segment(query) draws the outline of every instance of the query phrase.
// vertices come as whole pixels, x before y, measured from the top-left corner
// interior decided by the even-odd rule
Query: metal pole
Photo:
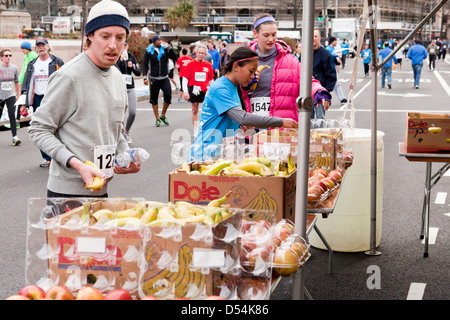
[[[370,24],[370,39],[372,55],[372,91],[371,96],[372,100],[371,117],[371,187],[370,218],[370,250],[365,253],[368,255],[379,255],[380,253],[376,248],[376,221],[377,199],[377,75],[378,71],[377,62],[377,54],[378,56],[377,48],[376,35],[377,21],[378,17],[376,16],[377,12],[377,0],[368,0],[369,12],[369,18],[371,15]]]
[[[314,22],[314,16],[315,0],[306,0],[303,2],[302,33],[301,73],[300,86],[300,96],[297,102],[299,110],[299,118],[298,141],[301,141],[298,145],[298,161],[296,196],[295,221],[295,232],[306,239],[307,207],[307,197],[309,161],[309,147],[310,135],[311,113],[313,105],[313,101],[311,96],[312,80],[313,44]],[[303,267],[293,278],[292,299],[297,300],[303,299],[305,294]]]

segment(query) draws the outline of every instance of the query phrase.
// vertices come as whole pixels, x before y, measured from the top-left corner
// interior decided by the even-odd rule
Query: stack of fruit
[[[184,171],[189,174],[225,175],[228,176],[261,176],[265,177],[272,176],[286,176],[291,174],[296,170],[296,166],[289,154],[287,161],[278,160],[276,164],[274,164],[264,156],[252,157],[247,157],[240,163],[236,163],[236,161],[227,161],[223,159],[219,159],[215,161],[196,162],[189,164],[185,162],[182,165],[179,169],[179,171]]]
[[[124,289],[114,289],[105,294],[104,294],[94,287],[82,287],[74,294],[65,286],[59,285],[51,288],[45,291],[39,285],[27,285],[18,292],[20,293],[10,296],[5,300],[159,300],[153,296],[146,296],[140,299],[132,296],[128,290]],[[219,296],[211,295],[203,299],[205,300],[225,300]]]
[[[102,209],[94,211],[89,204],[85,205],[81,213],[80,220],[83,223],[89,223],[89,225],[98,225],[123,227],[144,226],[170,226],[177,225],[182,226],[191,223],[201,223],[205,225],[211,225],[216,224],[224,220],[234,214],[233,210],[226,206],[221,206],[224,201],[230,197],[231,192],[228,192],[225,196],[209,202],[207,206],[200,206],[186,202],[180,201],[174,204],[151,201],[143,201],[139,202],[132,208],[119,211],[114,211],[110,209]]]
[[[306,262],[310,255],[309,250],[309,246],[304,239],[294,233],[294,225],[290,220],[283,220],[274,225],[272,225],[266,221],[243,221],[243,227],[240,260],[241,265],[244,270],[256,274],[260,274],[265,271],[268,267],[272,266],[274,272],[281,276],[289,276],[293,274]]]
[[[328,171],[322,168],[317,168],[312,171],[309,171],[308,188],[308,205],[314,206],[319,204],[329,197],[334,191],[338,188],[342,181],[344,173],[339,169]]]

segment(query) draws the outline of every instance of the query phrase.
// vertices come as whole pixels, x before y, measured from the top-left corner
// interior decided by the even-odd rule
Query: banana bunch
[[[257,69],[257,72],[260,73],[262,73],[260,72],[264,69],[269,69],[271,68],[267,65],[259,65]],[[258,83],[257,82],[253,84],[251,89],[254,90],[257,88]]]
[[[184,298],[195,299],[204,290],[207,279],[207,274],[195,269],[191,268],[193,251],[187,244],[182,245],[178,253],[178,266],[174,272],[171,268],[165,268],[164,270],[155,272],[154,270],[150,270],[145,273],[143,279],[142,290],[146,295],[157,296],[166,296],[166,298]],[[149,261],[152,257],[152,248],[148,248],[148,254],[146,254],[146,260]]]
[[[311,167],[316,168],[323,168],[327,170],[330,170],[333,166],[332,160],[333,162],[333,160],[330,154],[324,153],[317,153],[313,158],[312,160]]]
[[[179,169],[180,171],[184,171],[190,174],[201,174],[227,176],[261,176],[265,177],[277,175],[288,175],[297,169],[289,154],[287,164],[286,162],[280,163],[275,166],[273,164],[269,159],[264,156],[258,156],[248,157],[238,164],[233,161],[228,161],[220,159],[212,163],[205,163],[201,164],[197,163],[190,165],[184,162]],[[286,170],[280,168],[281,165],[286,165]],[[287,171],[284,173],[279,173],[282,171]]]
[[[84,222],[89,221],[89,225],[100,224],[110,226],[168,226],[175,225],[182,226],[191,223],[202,223],[205,225],[212,225],[220,222],[230,217],[233,213],[228,206],[222,206],[223,202],[231,196],[232,192],[230,190],[226,195],[218,199],[212,201],[206,206],[200,206],[187,202],[179,201],[174,204],[170,203],[165,204],[159,202],[147,201],[139,202],[132,208],[115,212],[109,209],[101,209],[94,212],[89,209],[89,205],[85,206],[80,219]]]
[[[263,220],[270,221],[271,218],[270,213],[264,211],[272,211],[277,212],[278,206],[276,200],[271,197],[265,188],[261,188],[257,196],[248,203],[244,208],[245,209],[255,210],[256,212],[255,220]]]

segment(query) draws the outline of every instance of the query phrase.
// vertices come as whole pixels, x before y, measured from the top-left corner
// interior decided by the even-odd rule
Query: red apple
[[[329,190],[332,190],[336,185],[336,180],[333,178],[328,177],[321,180],[322,181],[327,185],[327,186]]]
[[[274,253],[277,249],[282,243],[282,241],[280,237],[276,236],[274,236],[272,240],[273,244],[273,251]]]
[[[140,299],[141,300],[159,300],[159,299],[153,296],[146,296]]]
[[[128,290],[122,289],[114,289],[106,294],[104,298],[104,300],[133,300],[132,296],[131,295]]]
[[[82,287],[78,292],[76,298],[76,300],[104,300],[104,296],[103,295],[98,289],[91,287]]]
[[[317,181],[312,185],[316,185],[322,188],[323,192],[327,191],[329,188],[327,184],[323,181],[324,177],[323,179]]]
[[[292,243],[289,248],[296,253],[299,258],[301,258],[305,255],[307,251],[307,247],[302,243],[297,241],[297,242]]]
[[[20,290],[19,295],[24,296],[31,300],[42,300],[45,296],[45,292],[43,289],[36,285],[29,285],[27,286],[26,286]]]
[[[209,296],[203,299],[204,300],[226,300],[220,296],[214,295],[210,295],[212,296]]]
[[[261,247],[259,247],[254,249],[248,254],[247,259],[250,263],[255,264],[263,264],[268,262],[270,258],[270,252],[267,248]]]
[[[327,171],[325,169],[321,168],[316,168],[315,170],[314,168],[312,175],[316,177],[319,177],[319,179],[322,177],[326,177],[327,175]]]
[[[50,288],[47,292],[45,296],[46,299],[55,300],[73,300],[75,299],[72,293],[67,287],[63,286],[56,286],[51,288]]]
[[[308,194],[307,196],[308,202],[315,202],[320,200],[322,196],[323,193],[323,189],[320,187],[316,185],[309,188],[308,189]]]
[[[24,296],[20,295],[13,295],[5,299],[8,300],[30,300],[30,299]]]
[[[337,182],[341,182],[342,178],[343,178],[343,174],[342,173],[339,169],[337,169],[330,171],[331,172],[327,175],[330,177],[331,177],[335,178]]]
[[[288,276],[293,274],[298,271],[299,265],[299,258],[296,253],[288,248],[279,248],[275,254],[275,256],[273,260],[274,264],[273,268],[275,272],[282,276]]]

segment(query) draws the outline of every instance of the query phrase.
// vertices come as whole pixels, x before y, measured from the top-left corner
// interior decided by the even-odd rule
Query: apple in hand
[[[26,297],[31,300],[41,300],[45,298],[45,292],[43,289],[36,285],[29,285],[27,286],[26,286],[20,290],[19,295]]]
[[[47,291],[47,292],[45,296],[46,299],[55,300],[74,300],[75,298],[72,293],[67,287],[63,286],[56,286],[51,288]]]
[[[76,300],[104,300],[103,294],[97,289],[92,287],[82,287],[78,292],[76,298]]]
[[[105,295],[104,299],[107,300],[133,300],[130,293],[127,290],[123,289],[114,289]]]

